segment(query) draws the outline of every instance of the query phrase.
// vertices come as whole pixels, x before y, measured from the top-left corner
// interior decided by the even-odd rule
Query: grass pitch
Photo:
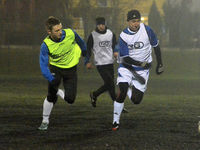
[[[175,51],[171,49],[163,52],[163,59],[165,67],[165,72],[160,76],[155,75],[155,61],[151,72],[147,90],[141,105],[133,105],[127,97],[125,104],[130,113],[122,114],[121,119],[120,130],[116,132],[111,131],[113,111],[113,105],[111,100],[107,93],[104,94],[99,97],[96,108],[91,107],[89,96],[89,92],[101,85],[102,81],[96,70],[86,70],[81,62],[79,66],[79,78],[77,99],[73,105],[69,105],[59,98],[52,112],[50,120],[49,130],[45,132],[38,131],[37,129],[41,122],[42,118],[42,104],[47,92],[47,83],[40,73],[38,59],[39,51],[35,50],[20,50],[2,49],[0,52],[0,111],[0,149],[3,150],[41,150],[60,150],[64,149],[69,150],[138,150],[200,150],[200,135],[197,131],[197,126],[200,114],[200,96],[199,92],[200,86],[200,51],[195,51],[189,50],[183,51]]]

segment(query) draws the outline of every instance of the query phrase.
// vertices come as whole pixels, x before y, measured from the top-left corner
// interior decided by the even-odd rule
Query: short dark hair
[[[141,15],[139,11],[137,10],[130,10],[127,15],[127,21],[134,19],[141,19]]]
[[[57,25],[61,23],[59,19],[53,16],[49,16],[47,20],[45,22],[45,26],[47,30],[52,30],[53,26]]]

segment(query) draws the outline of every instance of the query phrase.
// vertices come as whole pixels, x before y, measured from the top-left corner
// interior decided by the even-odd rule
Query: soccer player
[[[69,28],[65,29],[62,29],[62,25],[59,19],[52,16],[46,20],[45,25],[48,35],[44,40],[41,46],[40,53],[40,65],[41,71],[43,75],[48,81],[48,92],[47,96],[44,101],[43,106],[43,119],[41,124],[38,130],[47,130],[49,122],[49,117],[51,112],[54,105],[57,101],[58,95],[62,97],[64,100],[70,104],[73,104],[75,100],[77,92],[77,64],[79,63],[79,59],[81,55],[86,56],[86,45],[84,42],[76,32]],[[64,91],[58,90],[61,80],[63,81]]]
[[[114,33],[109,29],[107,28],[105,18],[103,17],[99,17],[97,18],[96,19],[96,28],[89,36],[87,42],[87,55],[85,63],[86,64],[86,68],[89,69],[93,68],[93,66],[91,62],[90,61],[91,54],[93,51],[94,57],[94,62],[96,66],[97,70],[104,82],[105,83],[96,90],[91,92],[90,93],[91,103],[93,107],[96,107],[96,103],[98,96],[107,91],[108,91],[111,98],[114,102],[116,99],[115,87],[114,80],[114,58],[117,58],[118,54],[118,52],[115,48],[116,42],[116,37]]]
[[[119,85],[120,93],[115,102],[114,101],[113,124],[112,130],[114,131],[119,129],[120,117],[122,111],[124,106],[124,101],[127,93],[133,104],[139,104],[142,100],[144,93],[147,88],[147,84],[149,76],[149,70],[151,66],[152,60],[152,48],[153,46],[157,61],[156,73],[161,74],[164,70],[164,69],[161,57],[161,52],[159,44],[155,34],[152,29],[148,26],[140,22],[141,18],[140,12],[137,10],[132,10],[128,12],[127,17],[128,27],[121,32],[119,39],[119,66],[118,71],[117,84]]]

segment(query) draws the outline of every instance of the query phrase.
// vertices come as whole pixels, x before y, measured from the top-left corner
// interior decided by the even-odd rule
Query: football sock
[[[63,99],[64,99],[64,95],[65,95],[63,90],[59,89],[58,88],[57,95],[59,96]]]
[[[122,112],[124,105],[124,103],[119,103],[115,101],[114,102],[114,109],[113,120],[113,124],[115,122],[119,124],[120,116]]]
[[[128,96],[130,100],[132,96],[132,89],[133,88],[129,87],[127,92],[127,96]]]
[[[48,102],[46,97],[43,104],[43,121],[41,122],[49,123],[49,117],[53,107],[53,103],[52,102]]]

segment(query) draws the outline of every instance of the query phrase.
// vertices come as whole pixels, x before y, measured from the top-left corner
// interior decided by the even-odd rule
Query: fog
[[[96,17],[101,16],[106,18],[108,28],[111,28],[118,38],[120,32],[126,27],[126,14],[131,9],[138,9],[141,13],[143,17],[147,18],[144,23],[151,26],[151,27],[156,33],[163,46],[191,48],[199,48],[200,44],[199,43],[200,39],[199,35],[200,31],[200,10],[199,12],[200,1],[196,0],[135,0],[131,1],[125,0],[122,1],[118,0],[113,1],[111,0],[97,0],[93,1],[89,0],[55,0],[51,1],[47,0],[0,0],[0,30],[1,28],[0,37],[1,35],[0,45],[40,45],[44,37],[47,35],[44,27],[44,22],[48,16],[56,16],[62,21],[64,28],[71,27],[81,35],[84,40],[87,40],[88,35],[95,27],[95,23],[94,21]]]

